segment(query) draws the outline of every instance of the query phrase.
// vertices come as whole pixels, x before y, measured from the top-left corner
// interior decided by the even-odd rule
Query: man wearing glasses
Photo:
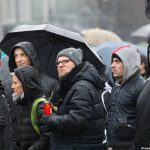
[[[44,116],[40,122],[41,123],[46,123],[51,131],[52,132],[50,146],[50,150],[74,150],[72,149],[81,150],[104,150],[103,140],[105,139],[104,130],[104,110],[103,105],[99,96],[98,89],[103,90],[105,81],[99,75],[97,71],[91,63],[87,62],[82,62],[82,49],[68,48],[59,52],[56,59],[57,70],[61,85],[60,88],[60,92],[61,100],[58,107],[58,112],[50,116]]]

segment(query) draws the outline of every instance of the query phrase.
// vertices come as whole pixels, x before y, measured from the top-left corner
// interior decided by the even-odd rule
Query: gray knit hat
[[[71,47],[72,48],[67,48],[60,51],[57,56],[56,60],[59,60],[57,59],[61,56],[65,56],[71,59],[75,64],[76,65],[80,64],[81,63],[82,63],[83,54],[82,50],[78,48],[78,49]]]

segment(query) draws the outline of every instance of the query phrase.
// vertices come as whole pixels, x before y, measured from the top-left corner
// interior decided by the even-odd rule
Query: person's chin
[[[65,74],[59,74],[59,76],[58,76],[60,80],[65,79],[63,78],[67,75]]]
[[[24,97],[24,93],[23,93],[20,95],[12,94],[12,98],[14,103],[19,104],[22,100]]]
[[[61,80],[65,77],[61,75],[59,77],[60,81]]]
[[[119,76],[117,74],[113,74],[113,77],[117,78]]]
[[[27,65],[24,64],[19,64],[18,67],[23,67]]]

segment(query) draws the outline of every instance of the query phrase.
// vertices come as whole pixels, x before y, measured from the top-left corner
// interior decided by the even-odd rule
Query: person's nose
[[[21,56],[18,56],[16,59],[16,61],[20,62],[21,60]]]
[[[12,83],[11,88],[13,91],[15,87],[14,88],[14,84],[13,85]]]
[[[112,68],[116,67],[115,66],[115,62],[112,62],[111,67]]]
[[[58,68],[60,68],[64,66],[62,62],[61,61],[58,65]]]

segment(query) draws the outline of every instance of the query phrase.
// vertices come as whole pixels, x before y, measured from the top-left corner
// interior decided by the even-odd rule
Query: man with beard
[[[72,149],[81,150],[104,150],[104,146],[103,142],[105,139],[104,129],[105,119],[104,120],[105,113],[103,105],[99,95],[99,90],[104,90],[104,83],[105,83],[103,79],[93,65],[88,62],[82,62],[83,53],[81,49],[70,48],[66,48],[58,53],[56,60],[57,69],[60,82],[60,94],[61,100],[58,106],[58,112],[48,117],[44,115],[40,123],[46,123],[52,134],[50,144],[50,150],[74,150]]]

